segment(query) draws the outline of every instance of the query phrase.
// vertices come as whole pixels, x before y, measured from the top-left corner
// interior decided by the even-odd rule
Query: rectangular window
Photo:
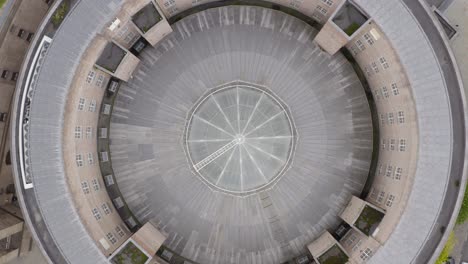
[[[100,189],[100,185],[98,180],[97,179],[93,179],[92,182],[94,191],[98,191]]]
[[[106,234],[106,236],[109,241],[110,242],[112,243],[110,244],[114,244],[118,241],[117,240],[114,235],[110,232]]]
[[[93,81],[95,77],[96,73],[97,72],[90,70],[92,71],[89,71],[86,79],[86,83],[91,84]]]
[[[395,199],[395,196],[393,195],[389,195],[388,199],[387,197],[386,205],[387,207],[391,207]]]
[[[76,157],[76,163],[78,167],[82,167],[83,165],[83,159],[81,154],[77,154]]]
[[[384,200],[385,196],[385,192],[383,191],[381,191],[377,199],[378,202],[380,203]]]
[[[108,215],[111,213],[111,209],[109,207],[107,203],[103,203],[105,204],[101,204],[103,205],[101,206],[105,214]]]
[[[378,175],[382,175],[383,171],[383,164],[380,164],[379,167],[378,171]]]
[[[32,32],[28,33],[28,36],[26,37],[26,41],[30,42],[32,39],[34,35],[34,33],[30,33]]]
[[[326,4],[328,6],[332,6],[333,5],[333,1],[331,0],[322,0],[322,2]]]
[[[376,200],[377,198],[377,196],[379,192],[376,188],[373,188],[370,195],[370,198]]]
[[[90,190],[89,185],[87,181],[82,181],[81,184],[82,189],[84,194],[89,194],[90,192]]]
[[[356,244],[352,249],[353,252],[358,250],[360,247],[362,243],[362,240],[359,240]]]
[[[385,86],[383,87],[382,88],[382,93],[385,98],[388,98],[389,97],[389,93],[387,87]]]
[[[114,184],[113,176],[111,175],[106,175],[105,178],[104,177],[107,186],[110,186]]]
[[[6,79],[7,79],[8,75],[9,75],[9,71],[7,70],[3,70],[2,73],[1,78]]]
[[[95,207],[92,211],[93,215],[94,216],[97,221],[98,219],[98,221],[102,218],[100,213],[98,209],[96,208]]]
[[[19,74],[19,72],[13,72],[13,73],[11,77],[11,81],[17,81]]]
[[[354,56],[355,56],[359,53],[358,52],[355,46],[353,45],[351,45],[349,49],[350,49],[350,50],[353,55]]]
[[[97,79],[96,84],[96,86],[101,87],[102,87],[103,82],[104,84],[104,79],[105,79],[104,75],[100,74]]]
[[[371,65],[375,73],[379,73],[379,69],[376,62],[372,62]]]
[[[106,151],[102,151],[104,152],[100,152],[101,157],[101,161],[103,162],[107,162],[109,161],[108,152]]]
[[[321,6],[317,6],[316,9],[317,11],[323,15],[326,15],[328,11],[327,10],[327,9]]]
[[[75,137],[76,139],[80,139],[82,135],[82,128],[80,126],[76,126],[75,129]]]
[[[117,226],[115,229],[116,233],[121,237],[124,237],[125,236],[125,232],[123,230],[120,226]]]
[[[367,248],[361,253],[360,257],[363,261],[367,261],[371,256],[372,254],[372,250],[368,248]]]
[[[386,150],[387,142],[387,140],[386,139],[382,139],[382,150]]]
[[[380,57],[379,60],[381,64],[384,69],[388,69],[389,67],[389,65],[385,58],[386,57]]]
[[[79,101],[78,106],[78,110],[81,111],[84,109],[85,104],[85,100],[84,98],[80,98]]]
[[[381,125],[385,125],[385,123],[386,119],[384,114],[380,114],[381,124]]]
[[[395,151],[396,140],[395,139],[391,139],[390,142],[390,149],[391,151]]]
[[[108,132],[107,128],[103,127],[105,128],[100,128],[100,132],[99,135],[100,133],[99,137],[102,138],[107,138]]]
[[[405,123],[405,118],[404,111],[399,111],[398,114],[398,123],[400,124]]]
[[[374,89],[374,96],[376,99],[376,101],[380,100],[381,96],[380,98],[380,93],[379,89]]]
[[[88,153],[88,164],[90,165],[94,164],[94,160],[93,153]]]
[[[348,247],[352,245],[355,241],[357,239],[356,235],[352,234],[347,238],[347,239],[345,243],[346,243]]]
[[[368,33],[367,33],[363,35],[364,39],[366,40],[369,45],[373,45],[374,44],[374,40],[370,34]]]
[[[372,73],[369,67],[364,67],[364,71],[366,74],[366,75],[370,77],[371,75],[372,77]]]
[[[388,124],[391,125],[395,124],[394,123],[394,115],[391,111],[390,113],[387,113]]]
[[[175,0],[166,0],[164,3],[164,5],[165,7],[169,7],[175,4]]]
[[[321,23],[323,19],[323,17],[318,11],[314,11],[312,15],[312,19],[313,17],[317,22]]]
[[[93,132],[93,128],[89,126],[86,128],[86,138],[90,139],[91,137],[92,139]]]
[[[111,105],[109,104],[104,104],[103,111],[102,109],[103,114],[108,115],[110,114],[111,110]]]
[[[401,167],[397,167],[395,171],[395,177],[394,175],[395,180],[401,180],[401,178],[403,170]]]
[[[361,40],[356,40],[356,42],[355,42],[358,47],[361,51],[364,51],[366,49],[364,45]]]
[[[169,7],[168,11],[170,15],[171,16],[179,12],[178,8],[176,7],[178,6],[174,6],[170,8]]]
[[[122,208],[124,205],[123,201],[121,197],[118,197],[113,200],[114,204],[114,206],[118,209]]]
[[[95,112],[96,108],[96,100],[91,100],[89,104],[88,111],[91,112]]]
[[[391,176],[393,171],[393,167],[390,165],[388,165],[387,168],[386,173],[386,177],[390,177]]]
[[[132,41],[135,37],[135,33],[132,31],[128,33],[124,39],[124,42],[128,44],[132,42]]]
[[[22,38],[25,33],[25,30],[24,29],[20,29],[17,34],[18,37]]]
[[[399,144],[399,151],[403,152],[406,151],[406,139],[400,139]]]
[[[298,9],[302,3],[303,2],[296,0],[294,0],[290,2],[290,6],[293,8]]]
[[[392,83],[391,85],[392,89],[392,92],[394,96],[395,96],[399,95],[399,92],[398,87],[396,83]]]

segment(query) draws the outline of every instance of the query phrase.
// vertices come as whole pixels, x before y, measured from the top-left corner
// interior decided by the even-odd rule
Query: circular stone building
[[[205,0],[81,0],[66,2],[69,7],[62,22],[52,27],[51,17],[64,3],[57,1],[35,35],[18,80],[12,117],[12,156],[19,200],[26,219],[40,248],[51,263],[231,263],[254,264],[277,263],[379,263],[432,263],[439,254],[458,213],[466,182],[465,97],[457,66],[442,29],[423,1],[405,0],[323,0],[227,1]]]

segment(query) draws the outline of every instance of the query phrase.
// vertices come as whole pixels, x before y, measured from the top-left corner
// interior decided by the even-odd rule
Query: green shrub
[[[456,242],[455,235],[453,231],[452,231],[446,244],[439,257],[436,261],[435,264],[445,264],[449,257],[453,249]]]
[[[457,224],[461,224],[467,221],[468,219],[468,187],[465,191],[463,202],[457,219]]]
[[[2,8],[7,1],[8,0],[0,0],[0,8]]]
[[[360,25],[354,22],[352,24],[347,27],[344,31],[348,36],[350,36],[360,28]]]
[[[56,27],[59,26],[65,17],[65,16],[68,11],[68,6],[66,2],[63,2],[58,8],[52,17],[52,22]]]

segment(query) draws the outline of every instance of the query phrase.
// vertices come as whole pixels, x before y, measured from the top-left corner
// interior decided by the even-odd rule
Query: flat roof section
[[[345,252],[336,244],[335,244],[323,254],[319,257],[318,258],[319,263],[322,264],[345,264],[347,263],[349,258]]]
[[[385,214],[366,204],[358,218],[354,224],[354,226],[366,235],[371,236],[375,230],[376,230],[383,218]]]
[[[128,52],[124,50],[113,42],[108,42],[97,61],[96,64],[114,74],[121,63],[127,53]]]
[[[142,9],[132,16],[132,20],[137,27],[144,33],[148,32],[152,27],[162,20],[162,18],[158,11],[152,2],[148,4],[143,8]]]

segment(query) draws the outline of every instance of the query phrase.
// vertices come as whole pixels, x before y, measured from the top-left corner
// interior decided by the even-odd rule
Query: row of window
[[[371,193],[370,197],[375,200],[380,204],[384,203],[386,207],[392,207],[395,201],[396,197],[395,195],[391,194],[390,193],[387,197],[385,191],[380,191],[380,192],[375,188],[373,188]]]
[[[89,112],[95,112],[96,110],[96,104],[97,106],[96,100],[93,99],[89,101],[89,103],[88,108],[87,108]],[[84,98],[80,98],[78,104],[78,109],[79,111],[83,111],[85,107],[86,103],[86,99]]]
[[[396,119],[398,124],[402,124],[405,123],[405,115],[404,111],[399,111],[395,113],[391,112],[384,114],[380,114],[381,125],[391,125],[395,124],[395,116],[396,114]]]
[[[131,29],[128,25],[124,27],[118,32],[118,37],[123,40],[124,43],[129,44],[135,40],[137,36],[137,34],[133,31]],[[101,80],[101,84],[102,86],[102,82]],[[96,85],[98,85],[97,83]]]
[[[96,80],[95,84],[98,87],[102,87],[103,83],[104,83],[105,77],[103,74],[99,74],[98,78],[96,79],[96,74],[97,73],[93,70],[90,70],[86,78],[86,83],[90,84],[93,83],[94,80],[97,79]]]
[[[318,5],[317,5],[315,10],[317,11],[315,12],[321,15],[324,16],[328,13],[328,9],[322,6]],[[292,8],[299,9],[300,6],[303,2],[303,0],[293,0],[289,3]],[[331,0],[321,0],[326,6],[330,7],[333,5],[333,1]]]
[[[163,5],[165,6],[163,7],[167,7],[165,8],[175,5],[175,0],[166,0],[167,1],[164,1]]]
[[[23,28],[18,28],[18,26],[14,24],[10,27],[10,33],[15,34],[16,34],[16,36],[27,41],[27,42],[31,42],[32,39],[34,35],[34,33],[27,30]]]
[[[106,237],[110,243],[114,245],[118,240],[112,232],[110,232],[106,234]],[[124,237],[125,236],[125,232],[123,230],[120,226],[116,226],[115,231],[120,238]]]
[[[361,251],[360,258],[365,261],[369,259],[372,255],[372,251],[370,248],[366,248],[366,249]],[[344,242],[348,247],[352,245],[353,245],[357,238],[358,237],[354,234],[351,234]],[[352,251],[354,252],[358,250],[362,244],[362,240],[358,240],[356,244],[353,246]]]
[[[332,1],[334,0],[321,0],[323,3],[330,7],[332,6],[334,2]]]
[[[401,180],[401,179],[403,172],[403,168],[395,166],[389,165],[386,166],[386,167],[384,171],[384,165],[380,163],[378,171],[378,175],[384,175],[389,178],[393,176],[393,179],[397,180]]]
[[[76,154],[76,163],[77,167],[83,167],[85,162],[84,163],[83,155],[81,154]],[[91,153],[88,153],[86,157],[87,157],[87,161],[88,165],[94,165],[95,163],[94,154],[90,152]]]
[[[94,216],[97,221],[98,219],[98,221],[102,219],[102,217],[99,207],[98,209],[97,207],[92,209],[93,216]],[[107,203],[103,203],[101,206],[102,210],[103,210],[105,215],[108,215],[112,213],[112,211],[111,209]]]
[[[88,181],[85,180],[81,182],[81,187],[84,194],[89,194],[90,192],[90,185],[89,187]],[[95,178],[91,181],[92,183],[93,189],[94,191],[98,191],[100,190],[100,186],[99,181]]]
[[[370,65],[364,67],[364,71],[368,77],[370,77],[374,74],[376,74],[380,72],[380,69],[377,62],[373,61]],[[390,66],[388,62],[385,57],[380,57],[378,60],[380,65],[384,71],[390,68]]]
[[[400,94],[399,89],[397,83],[392,83],[391,86],[391,90],[390,92],[386,85],[381,88],[382,89],[377,89],[377,88],[373,90],[373,95],[376,101],[380,101],[381,98],[387,99],[391,96],[389,95],[397,96]]]
[[[369,76],[373,73],[370,72],[370,69],[372,69],[374,74],[376,74],[380,72],[380,68],[377,62],[373,61],[368,67],[365,67],[366,71],[366,72]],[[389,65],[385,57],[380,57],[379,59],[380,65],[384,70],[388,69],[389,67]]]
[[[398,139],[400,140],[394,139],[382,139],[382,150],[395,151],[397,150],[396,147],[397,147],[396,145],[398,144],[398,151],[402,152],[406,151],[407,143],[406,139]]]
[[[373,252],[372,251],[370,248],[366,248],[365,250],[361,251],[360,257],[363,261],[367,261],[372,255]]]
[[[19,72],[11,72],[8,70],[2,70],[1,76],[0,77],[5,80],[17,81],[19,74]]]
[[[80,139],[83,138],[83,128],[80,126],[76,126],[75,128],[75,132],[74,134],[76,139]],[[93,136],[93,127],[87,125],[85,133],[85,137],[88,139],[91,139]]]
[[[363,43],[367,43],[370,46],[374,45],[374,44],[377,39],[370,32],[374,30],[372,28],[370,31],[364,34],[363,34],[362,38],[358,38],[353,42],[355,43],[350,45],[350,50],[354,57],[355,56],[357,55],[361,52],[365,50],[366,50],[366,45]]]

